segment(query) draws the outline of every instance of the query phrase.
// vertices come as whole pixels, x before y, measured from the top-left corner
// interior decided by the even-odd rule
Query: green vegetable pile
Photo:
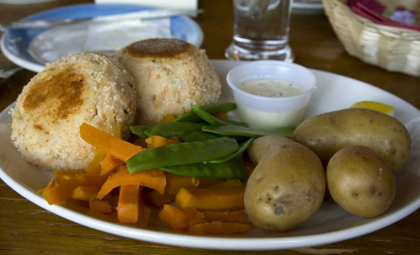
[[[236,157],[245,151],[255,138],[267,135],[275,135],[289,137],[293,134],[294,128],[283,128],[267,130],[249,128],[245,123],[229,120],[221,120],[215,117],[211,114],[222,113],[226,113],[236,109],[236,104],[232,103],[220,103],[206,106],[201,108],[193,106],[191,111],[182,114],[176,118],[174,122],[169,122],[156,125],[152,127],[141,125],[131,126],[130,128],[132,133],[142,138],[147,138],[151,136],[161,136],[167,138],[177,137],[183,143],[170,145],[146,150],[139,153],[130,158],[127,162],[127,167],[131,173],[143,170],[157,168],[164,171],[183,176],[225,179],[238,179],[244,181],[247,177],[247,172],[244,166]]]

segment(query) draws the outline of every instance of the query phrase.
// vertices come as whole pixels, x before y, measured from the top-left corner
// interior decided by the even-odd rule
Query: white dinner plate
[[[154,214],[148,229],[105,221],[91,217],[84,213],[85,209],[75,207],[55,206],[50,206],[36,191],[41,188],[45,187],[52,176],[52,172],[42,170],[22,160],[19,154],[10,141],[11,127],[10,129],[11,117],[8,113],[13,104],[0,113],[0,176],[7,185],[26,198],[41,207],[59,216],[94,229],[129,238],[152,242],[178,246],[213,249],[234,250],[272,250],[314,246],[336,242],[352,238],[372,232],[390,225],[412,213],[420,207],[420,167],[414,167],[413,163],[396,176],[397,190],[395,200],[391,207],[382,216],[371,218],[363,218],[352,215],[342,209],[331,199],[325,202],[317,213],[307,221],[290,231],[279,233],[269,233],[255,229],[243,234],[219,236],[196,236],[173,232],[167,225],[156,219],[158,215]],[[321,113],[346,108],[358,101],[367,100],[377,101],[392,105],[396,108],[395,116],[403,123],[420,118],[420,111],[403,100],[387,92],[362,82],[341,76],[320,71],[312,70],[317,80],[317,88],[312,97],[305,118]],[[226,74],[232,68],[242,63],[215,59],[213,63],[223,83],[222,101],[233,101],[232,94],[225,81]],[[420,162],[417,156],[417,166]]]

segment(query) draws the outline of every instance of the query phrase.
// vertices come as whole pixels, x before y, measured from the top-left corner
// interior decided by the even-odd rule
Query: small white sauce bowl
[[[234,98],[238,106],[238,112],[241,120],[247,123],[250,127],[261,128],[296,127],[300,122],[304,114],[306,107],[315,88],[316,77],[305,67],[295,64],[278,61],[266,60],[268,61],[257,61],[244,64],[236,67],[229,71],[227,75],[227,82],[233,91]],[[283,97],[268,97],[255,95],[244,91],[238,88],[244,84],[256,80],[279,80],[287,82],[300,87],[304,90],[304,93],[295,96]]]

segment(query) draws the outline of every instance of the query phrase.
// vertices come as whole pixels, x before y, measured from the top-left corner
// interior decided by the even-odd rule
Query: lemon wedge
[[[387,114],[391,116],[394,116],[395,108],[392,106],[385,104],[377,102],[371,101],[360,101],[362,102],[358,102],[352,105],[351,108],[363,108],[372,110]]]

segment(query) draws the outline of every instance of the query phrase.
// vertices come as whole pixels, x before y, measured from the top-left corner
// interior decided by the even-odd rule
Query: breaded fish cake
[[[130,73],[119,63],[113,58],[103,55],[92,53],[82,53],[69,56],[47,66],[44,70],[36,75],[24,88],[17,100],[16,106],[11,112],[13,118],[12,127],[12,142],[25,160],[46,169],[67,170],[84,169],[92,159],[94,155],[95,148],[83,141],[79,134],[79,127],[84,122],[97,127],[111,134],[115,133],[117,126],[121,124],[123,137],[129,137],[129,126],[134,122],[137,95],[133,88],[134,81]]]
[[[178,115],[190,110],[191,106],[201,106],[216,102],[219,98],[221,91],[221,84],[218,76],[213,67],[210,63],[204,51],[186,42],[176,39],[149,39],[134,43],[120,50],[115,56],[131,73],[135,80],[135,86],[138,96],[136,117],[135,122],[139,124],[146,124],[151,125],[155,124],[167,114]]]

